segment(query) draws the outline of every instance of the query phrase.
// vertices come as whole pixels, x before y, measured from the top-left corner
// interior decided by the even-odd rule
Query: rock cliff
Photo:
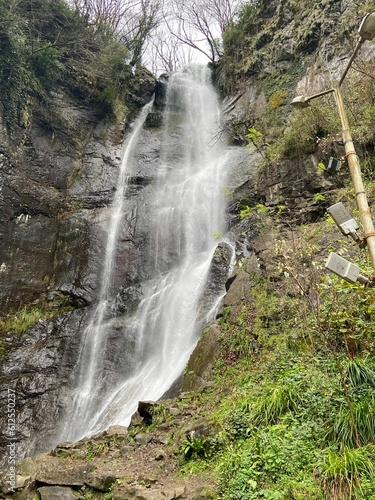
[[[64,404],[64,392],[77,357],[79,338],[90,305],[96,297],[105,235],[104,225],[117,180],[121,144],[128,131],[132,116],[129,112],[122,121],[102,117],[97,107],[84,105],[80,99],[73,99],[65,86],[50,93],[48,105],[31,105],[28,122],[15,130],[11,137],[3,122],[0,131],[1,169],[1,192],[0,196],[1,240],[0,302],[3,315],[23,312],[24,316],[36,314],[33,327],[25,334],[15,333],[14,328],[3,325],[2,342],[5,351],[1,366],[1,401],[6,406],[8,389],[15,390],[19,396],[18,427],[16,437],[21,455],[31,446],[37,448],[39,431],[49,440],[49,435],[54,433],[56,419]],[[142,197],[135,202],[130,198],[125,224],[127,233],[122,256],[124,260],[123,275],[118,277],[125,288],[144,271],[137,256],[142,250],[142,235],[133,238],[136,206],[143,203]],[[145,131],[145,140],[139,163],[130,182],[130,192],[135,195],[150,183],[150,170],[147,165],[155,156],[155,139],[149,140],[149,133]],[[145,70],[138,78],[138,92],[128,97],[130,102],[142,107],[155,93],[156,80]],[[6,414],[3,412],[1,447],[6,447]],[[137,298],[135,289],[126,300],[126,308]]]
[[[9,389],[18,393],[18,424],[15,438],[19,455],[45,450],[56,441],[61,429],[58,423],[64,421],[71,403],[72,372],[77,360],[82,333],[89,322],[98,294],[107,238],[107,224],[116,187],[124,140],[131,131],[130,122],[137,112],[130,113],[120,122],[112,117],[99,119],[96,107],[87,107],[69,95],[63,86],[51,92],[48,110],[39,106],[32,110],[27,126],[17,129],[18,141],[10,138],[4,125],[1,136],[3,156],[2,181],[2,237],[3,249],[0,279],[2,308],[5,314],[3,344],[5,352],[1,369],[1,399],[6,403]],[[153,279],[155,271],[149,257],[154,174],[160,162],[161,140],[166,141],[166,135],[160,126],[165,80],[164,76],[157,82],[145,71],[138,71],[139,84],[137,94],[131,96],[132,110],[135,102],[139,109],[156,94],[153,110],[148,117],[130,167],[121,230],[121,241],[116,258],[116,271],[113,289],[118,291],[112,305],[120,315],[132,315],[142,296],[144,283]],[[202,315],[213,306],[211,296],[219,291],[226,279],[231,250],[224,242],[218,248],[209,273],[209,282],[201,304]],[[229,189],[240,192],[244,185],[254,186],[254,166],[256,157],[249,156],[246,149],[233,146]],[[132,368],[118,348],[118,341],[123,332],[115,326],[107,343],[106,376],[109,387],[117,373],[126,373]],[[17,332],[6,321],[12,314],[35,318],[23,333]],[[1,446],[5,449],[7,442],[6,414],[2,414]],[[178,151],[178,135],[170,134],[166,148]],[[235,222],[235,212],[231,218]]]

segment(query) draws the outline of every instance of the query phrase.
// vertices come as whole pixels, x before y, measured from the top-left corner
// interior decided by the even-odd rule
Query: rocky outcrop
[[[182,391],[194,391],[199,392],[213,383],[213,375],[216,364],[221,360],[221,341],[223,330],[216,320],[207,326],[198,342],[196,347],[189,359],[187,366],[184,373],[182,384]],[[251,253],[251,256],[245,259],[245,265],[238,268],[232,277],[228,280],[227,285],[228,289],[223,301],[223,307],[219,317],[222,317],[225,313],[225,321],[232,325],[236,325],[244,304],[250,302],[252,299],[251,291],[257,278],[260,274],[260,267],[255,253]]]
[[[77,310],[60,316],[52,320],[40,320],[23,335],[16,335],[10,331],[3,339],[7,354],[6,358],[2,360],[0,371],[0,400],[3,408],[8,408],[8,395],[10,390],[15,395],[16,423],[14,432],[10,432],[7,412],[2,412],[0,416],[1,433],[0,438],[0,446],[3,451],[2,461],[7,462],[8,456],[7,450],[10,443],[14,443],[17,457],[23,456],[28,450],[33,449],[37,451],[46,447],[56,435],[56,420],[61,409],[67,402],[64,398],[69,396],[65,392],[77,357],[79,342],[78,332],[83,321],[81,311]],[[39,438],[42,429],[43,441]]]
[[[190,358],[184,373],[182,385],[182,391],[200,391],[209,385],[212,380],[213,375],[212,372],[214,367],[220,356],[221,349],[219,341],[221,332],[215,323],[214,323],[206,328],[198,342],[197,346]]]
[[[336,188],[338,184],[337,179],[328,176],[324,174],[319,170],[318,165],[320,159],[318,154],[288,160],[284,159],[264,166],[258,180],[258,192],[260,197],[265,204],[270,207],[284,206],[287,211],[294,214],[293,219],[299,223],[304,223],[315,220],[324,215],[327,205],[316,203],[316,196]]]

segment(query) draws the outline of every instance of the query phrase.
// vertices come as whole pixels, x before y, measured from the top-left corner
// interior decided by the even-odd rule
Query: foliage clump
[[[35,98],[45,103],[48,99],[49,93],[58,85],[62,86],[76,97],[83,100],[88,104],[95,104],[103,114],[115,112],[118,98],[123,96],[126,86],[133,76],[129,63],[132,56],[129,46],[131,39],[122,40],[116,31],[100,19],[93,19],[81,9],[78,2],[74,8],[64,0],[50,0],[31,2],[24,0],[0,0],[0,102],[3,108],[3,115],[10,132],[18,125],[24,125],[24,115],[31,100]]]
[[[74,308],[69,297],[62,294],[57,294],[52,300],[48,300],[44,294],[32,304],[22,307],[19,311],[10,312],[0,317],[0,334],[9,333],[22,335],[31,327],[40,320],[52,318],[60,314],[71,311]]]

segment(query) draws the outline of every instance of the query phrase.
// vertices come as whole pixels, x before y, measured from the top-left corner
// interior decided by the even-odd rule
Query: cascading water
[[[96,393],[100,390],[100,378],[104,358],[103,356],[106,340],[104,324],[104,320],[109,311],[116,250],[121,218],[123,212],[124,196],[126,192],[128,173],[128,164],[134,152],[138,137],[154,101],[150,101],[143,109],[139,117],[133,125],[133,130],[128,141],[125,142],[116,190],[109,221],[108,234],[98,304],[88,325],[85,329],[81,345],[81,349],[76,366],[78,385],[79,390],[74,399],[72,412],[63,432],[63,436],[69,436],[73,439],[80,436],[85,429],[90,429],[90,421],[94,411],[93,402],[97,403]]]
[[[224,287],[202,307],[201,303],[206,289],[212,260],[218,241],[225,232],[226,197],[222,192],[225,182],[225,172],[229,153],[220,140],[220,112],[217,96],[210,82],[211,75],[207,68],[196,66],[171,76],[168,86],[164,119],[165,139],[162,145],[161,160],[153,197],[151,214],[153,218],[149,257],[153,263],[153,273],[148,282],[143,284],[144,294],[137,311],[123,322],[123,332],[117,350],[126,361],[128,371],[103,391],[102,368],[105,359],[106,333],[112,324],[120,319],[109,315],[109,291],[119,223],[122,211],[123,183],[120,179],[109,230],[103,284],[98,307],[84,335],[84,345],[79,360],[78,392],[71,417],[63,437],[72,440],[97,431],[115,423],[127,425],[140,399],[159,399],[182,372],[204,325],[213,317],[224,293]],[[140,117],[127,147],[121,169],[125,169],[144,117]]]

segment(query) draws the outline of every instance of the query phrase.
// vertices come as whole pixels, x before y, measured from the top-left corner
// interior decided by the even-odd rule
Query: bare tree
[[[232,20],[241,0],[202,0],[198,1],[192,0],[174,0],[173,15],[166,16],[166,22],[169,29],[174,36],[182,43],[198,51],[207,57],[210,62],[215,63],[222,54],[222,35]]]
[[[91,24],[99,30],[105,30],[109,28],[114,32],[117,31],[122,21],[128,14],[132,8],[134,2],[113,0],[72,0],[77,12]]]
[[[163,0],[70,0],[81,17],[96,30],[105,35],[107,34],[114,35],[127,46],[131,54],[131,65],[136,65],[140,64],[142,56],[152,31],[156,29],[163,17]]]
[[[198,52],[214,63],[222,56],[222,36],[232,20],[242,0],[69,0],[83,18],[97,30],[104,34],[115,34],[128,48],[131,54],[130,65],[139,65],[146,50],[148,59],[153,69],[164,69],[168,71],[172,71],[193,59],[192,52]],[[158,27],[163,24],[165,28],[157,31]]]
[[[145,63],[155,75],[162,72],[173,72],[191,63],[194,58],[194,50],[181,42],[164,27],[166,26],[161,26],[153,35],[150,40],[146,54]]]
[[[125,18],[124,23],[121,29],[121,39],[127,46],[132,53],[131,65],[138,65],[140,64],[145,50],[152,32],[159,26],[163,19],[163,0],[139,0],[132,10],[132,15]]]

